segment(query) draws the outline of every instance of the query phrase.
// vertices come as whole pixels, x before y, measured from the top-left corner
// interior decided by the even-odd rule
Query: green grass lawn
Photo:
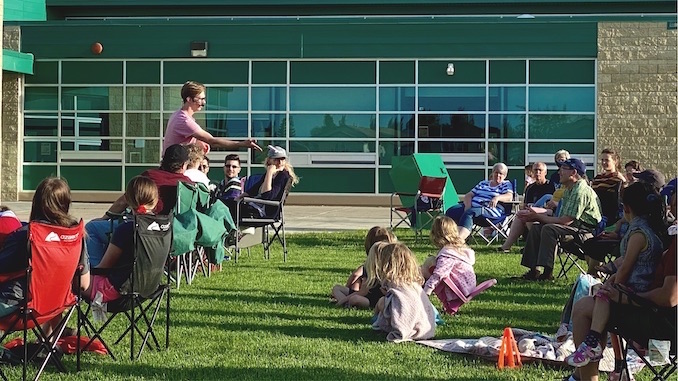
[[[253,247],[251,255],[243,255],[238,263],[225,262],[223,270],[207,278],[198,277],[192,285],[172,290],[170,350],[158,352],[146,350],[139,361],[131,362],[126,357],[128,340],[114,347],[120,360],[88,353],[84,355],[83,371],[79,373],[58,374],[50,367],[42,378],[46,380],[222,380],[227,379],[252,380],[551,380],[564,376],[567,371],[531,364],[517,370],[498,371],[493,363],[439,351],[412,343],[393,344],[386,342],[383,335],[372,331],[369,324],[371,311],[338,308],[329,303],[330,288],[336,283],[344,283],[348,275],[365,257],[363,246],[364,231],[341,233],[312,233],[289,235],[289,260],[283,264],[280,246],[274,245],[270,260],[263,260],[261,247]],[[476,270],[479,281],[495,277],[499,283],[462,308],[456,317],[444,316],[447,325],[437,327],[436,338],[474,338],[484,336],[501,336],[504,326],[511,326],[553,334],[557,328],[561,310],[569,294],[571,280],[546,283],[523,282],[509,279],[525,271],[519,266],[520,254],[499,254],[484,247],[476,247],[477,259]],[[398,235],[413,249],[420,261],[435,252],[428,241],[415,244],[408,230],[397,230]],[[3,368],[11,380],[20,377],[20,369]],[[75,356],[66,356],[66,365],[72,372],[75,368]],[[108,338],[121,331],[120,325],[109,327]]]

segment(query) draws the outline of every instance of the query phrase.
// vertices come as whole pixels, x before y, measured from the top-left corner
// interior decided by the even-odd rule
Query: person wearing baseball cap
[[[633,173],[633,175],[638,181],[646,183],[653,186],[657,192],[661,191],[665,184],[665,178],[663,174],[653,169],[648,169],[641,172]]]
[[[529,269],[521,278],[527,280],[552,280],[555,255],[560,241],[564,239],[578,239],[583,236],[591,238],[594,230],[602,219],[599,199],[594,191],[588,184],[585,178],[586,174],[586,164],[578,158],[569,158],[561,163],[559,170],[561,184],[566,188],[557,215],[550,216],[532,211],[523,216],[526,221],[536,222],[529,231],[521,263],[525,267]],[[543,273],[539,272],[538,267],[543,267]]]

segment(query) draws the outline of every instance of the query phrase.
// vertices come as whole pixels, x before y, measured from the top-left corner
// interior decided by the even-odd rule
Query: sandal
[[[507,254],[511,253],[511,250],[509,249],[503,249],[501,246],[494,249],[498,253],[502,253]]]

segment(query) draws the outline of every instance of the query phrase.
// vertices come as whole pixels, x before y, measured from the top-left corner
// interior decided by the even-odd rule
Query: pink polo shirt
[[[209,152],[210,148],[209,144],[198,140],[192,136],[194,133],[203,130],[193,117],[188,115],[186,111],[179,109],[171,115],[168,121],[163,144],[163,155],[168,146],[175,144],[188,144],[195,143],[196,141],[200,142],[203,146],[205,153]]]

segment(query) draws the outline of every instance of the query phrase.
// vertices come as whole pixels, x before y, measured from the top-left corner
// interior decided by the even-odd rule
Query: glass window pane
[[[359,138],[363,139],[367,138],[372,139],[376,137],[376,118],[374,114],[294,114],[289,116],[291,125],[294,126],[295,136],[302,137],[344,138]]]
[[[87,161],[95,162],[100,161],[110,161],[109,157],[103,158],[97,156],[97,152],[102,152],[109,151],[118,152],[122,151],[122,139],[107,139],[94,136],[89,137],[69,138],[61,139],[60,146],[61,151],[88,151]]]
[[[506,115],[498,114],[491,114],[489,117],[489,138],[525,138],[525,127],[526,119],[525,115],[517,114],[510,114]]]
[[[89,190],[112,191],[121,191],[122,167],[118,166],[89,166],[79,165],[77,166],[61,166],[61,177],[67,180],[71,190]],[[97,179],[97,181],[92,181],[92,179]]]
[[[530,60],[530,84],[595,84],[595,61],[591,60]]]
[[[123,113],[63,113],[61,119],[62,136],[107,136],[122,137],[122,124]]]
[[[24,141],[24,162],[43,162],[56,163],[57,159],[57,141]]]
[[[206,93],[207,103],[204,110],[229,111],[248,111],[248,87],[208,87]]]
[[[34,74],[24,76],[26,84],[58,84],[58,62],[52,61],[48,61],[48,62],[36,60],[34,63]]]
[[[251,89],[252,99],[252,110],[257,111],[286,111],[286,87],[254,87]]]
[[[575,154],[594,154],[594,142],[540,142],[536,143],[528,143],[528,149],[530,154],[548,154],[552,155],[557,151],[561,149],[567,150],[574,157],[578,156]]]
[[[156,140],[146,139],[125,139],[125,163],[133,163],[137,164],[141,163],[152,164],[158,164],[160,159],[161,145],[161,140],[157,139]]]
[[[58,136],[58,117],[56,113],[24,113],[24,136]]]
[[[205,84],[247,84],[249,77],[249,63],[246,61],[167,61],[163,63],[163,83],[183,85],[186,81],[188,76],[192,80]]]
[[[379,111],[415,111],[415,92],[413,87],[381,87],[379,90]]]
[[[390,175],[390,168],[379,168],[378,171],[379,190],[378,191],[379,193],[388,194],[395,192],[395,187],[392,182]]]
[[[413,61],[381,61],[379,64],[379,84],[415,84],[415,65]]]
[[[22,176],[23,180],[22,185],[22,191],[32,191],[36,189],[39,184],[44,178],[48,177],[52,177],[57,175],[57,165],[23,165],[23,171]]]
[[[522,84],[526,83],[526,61],[522,60],[494,60],[489,62],[490,67],[489,72],[491,84]]]
[[[25,87],[24,106],[24,110],[58,110],[58,87]]]
[[[123,84],[122,77],[123,70],[121,61],[62,61],[62,84]]]
[[[595,108],[595,89],[591,87],[529,87],[529,107],[530,111],[549,111],[554,112],[558,111],[577,112],[593,112]]]
[[[391,165],[393,157],[406,156],[411,155],[415,153],[415,145],[414,141],[409,141],[405,140],[401,141],[389,141],[379,140],[379,165]]]
[[[305,61],[293,61],[290,63],[291,71],[291,79],[290,83],[295,84],[376,84],[376,62],[372,61],[361,61],[357,62],[349,61],[319,62]]]
[[[128,87],[126,97],[126,110],[145,110],[154,111],[160,109],[160,86],[150,86],[148,87]]]
[[[61,101],[63,110],[122,110],[123,98],[122,87],[63,87]]]
[[[462,169],[448,168],[448,174],[458,194],[461,195],[467,193],[476,185],[481,181],[485,179],[485,170],[481,169]]]
[[[379,114],[379,134],[380,138],[387,138],[414,137],[415,125],[414,114]]]
[[[160,84],[160,62],[146,61],[128,61],[126,64],[126,74],[127,84]]]
[[[486,93],[484,87],[419,87],[419,111],[485,111],[485,99]]]
[[[252,61],[252,84],[287,84],[287,62],[272,62],[264,61],[262,62]]]
[[[526,111],[526,91],[525,87],[491,87],[489,90],[489,111]]]
[[[529,115],[529,135],[530,139],[595,139],[594,133],[595,115],[578,115],[569,114],[565,115]]]
[[[144,165],[134,165],[132,166],[128,165],[124,167],[124,178],[125,176],[124,184],[128,184],[131,179],[136,176],[141,174],[145,171],[152,168],[156,168],[159,166],[155,165],[150,166]]]
[[[181,86],[163,86],[162,90],[163,92],[163,111],[175,111],[182,107],[181,90]],[[209,102],[209,99],[206,100]]]
[[[197,123],[214,136],[219,137],[225,137],[230,139],[243,138],[248,137],[248,118],[247,114],[207,113],[202,113],[198,114],[194,114]]]
[[[489,142],[488,163],[491,166],[499,162],[502,162],[509,166],[515,165],[516,166],[525,166],[525,144],[522,142]],[[518,174],[514,173],[509,173],[508,179],[518,178],[520,179],[524,179],[524,175],[522,172]]]
[[[420,84],[485,84],[486,68],[485,61],[459,61],[451,60],[449,61],[420,61],[418,68],[418,79]],[[454,75],[448,75],[447,70],[449,64],[454,65]]]
[[[126,136],[131,137],[161,137],[161,130],[164,129],[164,125],[162,124],[161,115],[158,111],[155,113],[128,113],[125,115],[126,119]]]
[[[485,142],[470,142],[448,141],[443,141],[437,140],[435,141],[419,141],[419,152],[426,153],[458,153],[462,154],[473,153],[485,153]]]
[[[418,134],[420,138],[446,137],[469,138],[485,137],[485,114],[419,114],[419,121]]]
[[[311,88],[303,87],[290,88],[290,109],[293,111],[371,111],[376,110],[376,89],[373,87],[360,88],[352,87],[315,87]]]
[[[297,140],[290,141],[290,152],[334,152],[339,153],[336,160],[340,162],[342,161],[342,157],[347,156],[342,153],[375,153],[375,141],[359,141],[355,140],[351,141],[329,140],[305,140],[301,141]],[[326,163],[315,163],[318,164],[328,164]],[[353,163],[351,161],[346,163]]]
[[[287,119],[285,114],[252,114],[252,136],[257,137],[287,137]],[[290,128],[290,136],[296,136],[296,132],[293,125]]]

